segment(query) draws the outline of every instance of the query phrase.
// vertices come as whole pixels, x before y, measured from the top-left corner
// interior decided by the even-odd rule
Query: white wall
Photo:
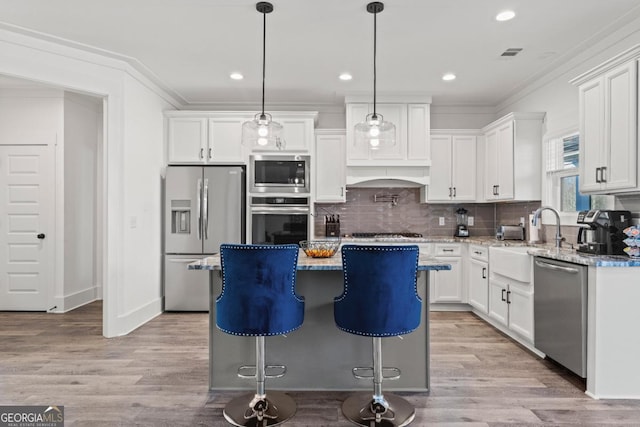
[[[92,301],[99,297],[95,274],[96,261],[95,257],[96,237],[96,162],[99,143],[98,138],[99,121],[102,121],[102,101],[92,98],[67,92],[64,97],[64,162],[63,166],[64,180],[64,292],[63,310],[67,311]]]
[[[164,167],[163,144],[163,110],[175,109],[131,76],[125,76],[125,112],[124,129],[126,140],[132,142],[124,146],[124,176],[126,192],[124,202],[125,227],[123,242],[124,267],[127,274],[125,281],[133,285],[125,288],[122,295],[125,313],[138,311],[161,312],[161,263],[162,259],[161,242],[162,229],[161,218],[161,173]]]
[[[17,33],[0,28],[0,74],[23,78],[65,89],[105,97],[105,122],[103,147],[97,158],[103,159],[97,170],[103,169],[102,198],[99,202],[104,208],[100,234],[104,236],[103,249],[104,266],[102,281],[104,285],[103,334],[108,337],[126,334],[161,312],[158,295],[162,286],[158,277],[160,269],[160,236],[150,240],[146,228],[138,237],[128,237],[127,220],[131,215],[130,207],[145,184],[157,180],[159,186],[159,173],[154,169],[137,167],[150,159],[153,166],[157,155],[162,157],[162,124],[148,119],[148,114],[160,113],[163,104],[175,108],[181,104],[164,92],[123,61],[39,39],[23,32]],[[134,211],[139,217],[139,224],[149,224],[159,230],[159,211],[151,212],[154,204],[142,202],[142,209]],[[154,253],[156,258],[149,264],[132,262],[127,256]],[[150,187],[144,200],[151,200],[158,191]],[[150,278],[140,282],[141,271],[148,271]],[[141,124],[124,124],[140,115]],[[136,149],[139,144],[152,151]],[[157,146],[149,142],[157,139]],[[131,183],[132,179],[143,183]],[[143,93],[142,99],[135,98]]]

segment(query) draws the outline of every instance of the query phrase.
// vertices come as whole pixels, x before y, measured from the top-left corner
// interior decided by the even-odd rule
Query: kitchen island
[[[298,259],[296,293],[305,297],[305,316],[303,326],[285,336],[268,337],[266,341],[267,364],[282,364],[287,366],[287,372],[284,377],[268,381],[267,387],[282,390],[369,390],[372,386],[370,380],[356,380],[350,372],[354,366],[371,366],[372,352],[371,338],[352,335],[339,330],[334,323],[333,310],[333,299],[343,292],[343,275],[340,253],[331,258],[315,259],[309,258],[301,251]],[[402,372],[400,380],[385,382],[385,389],[400,391],[429,391],[429,270],[450,270],[450,265],[428,257],[419,256],[418,292],[423,301],[421,323],[418,329],[400,338],[388,338],[383,340],[383,365],[399,367]],[[217,390],[250,389],[255,386],[250,380],[237,378],[238,366],[255,362],[255,338],[227,335],[216,327],[216,298],[221,292],[222,284],[220,258],[216,255],[188,265],[191,270],[209,270],[209,388]]]

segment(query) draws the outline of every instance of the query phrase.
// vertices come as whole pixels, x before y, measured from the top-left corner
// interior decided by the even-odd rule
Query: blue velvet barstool
[[[405,426],[415,418],[415,408],[406,400],[396,395],[382,394],[382,382],[386,379],[399,379],[400,369],[383,367],[382,362],[382,338],[407,334],[416,329],[420,324],[422,301],[417,292],[417,278],[419,250],[416,245],[400,246],[368,246],[346,245],[342,247],[344,282],[343,293],[334,299],[334,311],[335,323],[341,330],[353,334],[372,337],[373,351],[373,367],[353,367],[353,375],[357,378],[373,379],[373,396],[369,393],[360,393],[352,395],[343,402],[342,411],[345,417],[355,424],[363,426]]]
[[[281,392],[272,391],[267,395],[265,388],[265,379],[284,376],[287,367],[280,365],[265,365],[265,336],[282,335],[301,327],[304,317],[304,299],[295,293],[298,245],[254,245],[222,244],[221,248],[222,290],[216,301],[216,324],[219,329],[229,334],[256,337],[256,366],[243,365],[238,370],[238,376],[245,378],[256,378],[256,390],[255,394],[241,396],[228,403],[223,411],[227,421],[236,426],[271,426],[279,424],[293,417],[296,411],[296,404],[291,397]],[[278,373],[267,374],[267,368],[272,372]]]

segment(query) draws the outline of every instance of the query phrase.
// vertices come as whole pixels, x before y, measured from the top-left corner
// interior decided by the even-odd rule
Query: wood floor
[[[63,315],[39,313],[0,313],[0,405],[65,405],[66,427],[91,426],[227,426],[221,414],[225,403],[239,394],[235,392],[207,392],[208,353],[207,344],[208,317],[202,313],[164,314],[125,337],[104,340],[101,334],[102,306],[97,302]],[[640,401],[597,401],[584,396],[584,384],[573,375],[529,353],[470,313],[433,312],[431,320],[432,340],[432,389],[430,393],[403,393],[418,408],[414,426],[555,426],[564,425],[601,426],[605,425],[640,426]],[[340,403],[348,394],[340,392],[292,392],[299,411],[288,426],[350,426],[340,415]],[[267,384],[277,389],[277,379]]]

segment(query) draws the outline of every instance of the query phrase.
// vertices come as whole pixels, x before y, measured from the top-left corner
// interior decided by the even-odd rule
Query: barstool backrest
[[[224,332],[235,335],[256,336],[281,335],[296,329],[304,322],[304,299],[295,293],[297,261],[299,249],[297,245],[254,245],[224,244],[220,246],[222,273],[222,291],[216,300],[216,325]]]
[[[420,323],[422,301],[417,292],[417,278],[419,250],[417,245],[393,246],[377,246],[343,245],[342,250],[344,281],[343,293],[334,299],[334,317],[337,326],[344,331],[359,335],[379,337],[407,334],[417,328]]]

